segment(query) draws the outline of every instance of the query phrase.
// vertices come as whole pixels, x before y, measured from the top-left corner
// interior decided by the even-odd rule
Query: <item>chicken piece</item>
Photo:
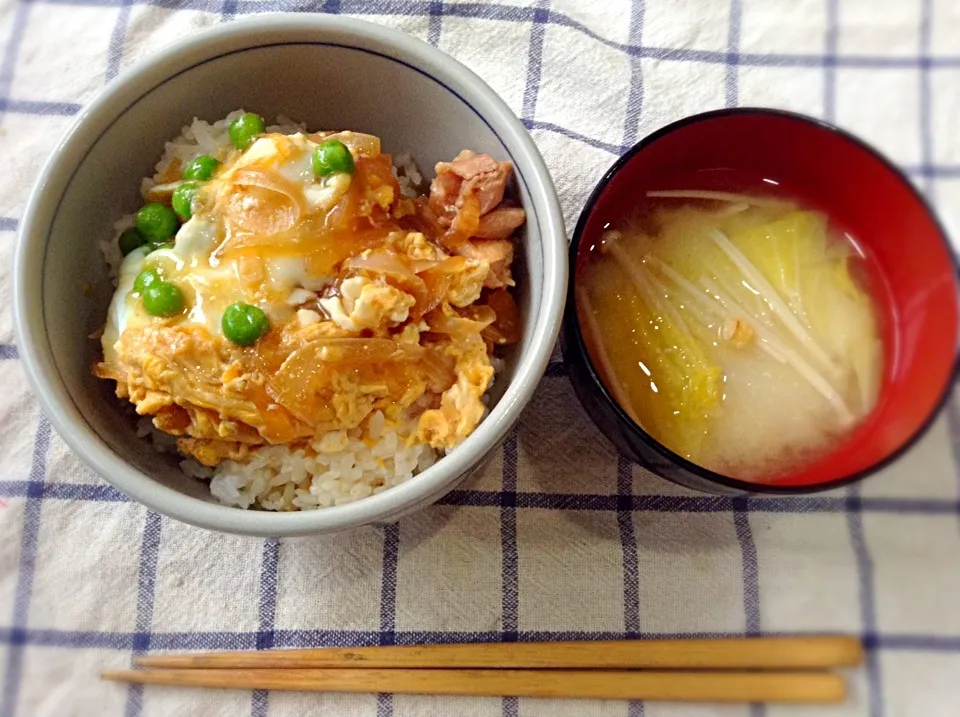
[[[525,221],[525,211],[518,207],[499,207],[493,211],[480,217],[479,224],[474,236],[483,239],[508,239]]]
[[[456,205],[459,198],[459,193],[463,179],[452,171],[438,172],[431,184],[428,205],[430,216],[436,219],[439,225],[449,226],[452,217],[456,212]]]
[[[452,172],[463,179],[472,179],[478,176],[491,173],[497,170],[499,164],[488,154],[479,154],[472,150],[464,149],[450,162],[440,162],[435,167],[435,172],[439,175],[446,171]]]
[[[466,242],[458,247],[457,253],[471,260],[486,263],[490,269],[484,283],[485,287],[495,289],[514,285],[511,273],[510,267],[514,257],[514,246],[509,240],[503,239],[479,240]]]
[[[450,226],[458,212],[463,209],[469,197],[476,197],[479,215],[483,216],[497,207],[503,199],[507,180],[513,168],[511,162],[498,162],[488,155],[476,153],[470,150],[464,150],[451,162],[440,162],[435,166],[436,177],[431,184],[429,205],[442,226]]]
[[[407,320],[410,308],[417,302],[414,297],[388,284],[379,284],[364,276],[355,276],[346,279],[341,283],[339,295],[320,299],[319,304],[338,326],[348,331],[359,332],[365,329],[376,329],[386,326],[399,324]]]

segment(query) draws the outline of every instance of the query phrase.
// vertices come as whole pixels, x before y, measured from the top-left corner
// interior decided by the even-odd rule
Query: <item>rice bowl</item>
[[[567,270],[563,221],[550,176],[530,135],[504,102],[474,74],[444,53],[395,30],[341,17],[263,16],[202,31],[148,57],[109,85],[77,118],[48,161],[21,219],[14,274],[14,312],[20,356],[28,378],[55,430],[84,463],[124,495],[166,516],[212,530],[258,536],[318,535],[396,519],[434,502],[477,469],[516,423],[546,368],[558,334]],[[388,148],[411,152],[425,168],[455,156],[464,145],[512,162],[516,169],[515,197],[528,213],[528,224],[518,236],[517,296],[522,318],[522,341],[503,355],[504,364],[490,395],[490,414],[461,445],[412,479],[370,498],[320,510],[275,512],[227,507],[211,496],[208,484],[186,476],[173,458],[160,456],[136,433],[136,423],[111,394],[109,385],[88,372],[98,345],[87,337],[100,327],[113,289],[97,243],[112,235],[115,221],[137,207],[137,187],[164,147],[194,115],[213,120],[241,106],[254,107],[272,117],[282,113],[306,122],[311,127],[359,127],[380,135]],[[411,102],[430,109],[439,120],[425,125],[422,112],[397,112]],[[301,90],[319,84],[336,90],[336,101]],[[87,240],[77,242],[77,227],[85,227]]]

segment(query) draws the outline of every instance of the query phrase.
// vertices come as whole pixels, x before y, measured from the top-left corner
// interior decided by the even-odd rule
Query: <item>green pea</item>
[[[159,273],[156,269],[145,269],[138,274],[134,282],[134,291],[142,295],[149,286],[162,281],[162,279]]]
[[[312,165],[314,173],[317,177],[325,177],[337,173],[353,174],[355,170],[355,165],[352,155],[346,145],[337,140],[329,140],[318,145],[314,151],[312,158]]]
[[[135,227],[145,239],[152,243],[162,242],[175,235],[179,225],[176,213],[169,207],[158,202],[152,202],[142,207],[135,216]]]
[[[134,250],[145,244],[146,240],[140,232],[135,228],[131,227],[122,232],[118,240],[118,244],[122,255],[125,256]]]
[[[242,151],[246,150],[254,141],[259,135],[264,133],[265,128],[263,119],[259,115],[252,113],[246,113],[237,118],[230,124],[229,131],[229,136],[232,143],[236,148]]]
[[[228,307],[222,316],[221,325],[224,336],[232,342],[242,346],[248,346],[253,344],[269,330],[269,324],[267,316],[260,308],[241,302],[237,302]]]
[[[165,317],[173,315],[181,311],[184,305],[184,297],[182,291],[174,284],[161,280],[149,284],[142,293],[143,306],[147,313],[153,316]]]
[[[199,187],[198,183],[194,181],[188,181],[183,183],[174,190],[172,197],[172,207],[179,217],[184,221],[189,220],[193,214],[193,208]]]
[[[204,181],[209,180],[220,166],[220,162],[214,158],[208,155],[200,155],[187,164],[183,172],[183,178],[186,180],[195,180]]]

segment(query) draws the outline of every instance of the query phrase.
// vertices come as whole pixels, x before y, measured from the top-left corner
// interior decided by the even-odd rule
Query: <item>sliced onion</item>
[[[347,190],[326,216],[325,222],[328,229],[350,232],[354,230],[359,211],[360,203],[361,182],[356,181],[357,177],[355,175]]]
[[[456,359],[438,347],[428,346],[417,363],[417,367],[428,385],[430,391],[438,395],[454,384],[457,378],[456,369]]]
[[[324,338],[310,341],[289,354],[280,366],[270,377],[269,393],[280,405],[311,426],[337,421],[336,408],[330,399],[338,393],[335,384],[336,376],[352,375],[358,377],[361,384],[386,385],[391,395],[398,395],[404,391],[412,372],[419,371],[419,363],[424,357],[426,349],[417,345],[402,344],[390,339],[368,338]]]
[[[403,217],[399,222],[401,227],[408,231],[414,231],[422,233],[431,241],[438,242],[445,230],[434,211],[430,207],[428,201],[422,197],[418,197],[414,202],[415,214]]]
[[[446,306],[442,309],[435,309],[426,319],[431,332],[446,334],[455,339],[463,339],[473,335],[482,333],[486,328],[496,320],[496,315],[493,309],[488,306],[482,305],[468,307],[460,314]]]
[[[416,276],[415,272],[396,253],[387,251],[371,251],[350,257],[343,262],[342,268],[347,271],[363,271],[383,274],[403,279]]]
[[[427,294],[422,307],[417,306],[421,316],[427,314],[438,306],[445,298],[450,290],[455,275],[465,270],[467,266],[467,259],[461,256],[454,256],[438,261],[429,261],[415,262],[415,269],[425,285]]]
[[[144,192],[144,198],[149,202],[158,202],[169,203],[175,190],[182,184],[181,180],[160,184],[155,184]]]
[[[307,211],[300,187],[274,173],[254,168],[241,168],[230,174],[225,191],[221,194],[222,210],[228,222],[241,230],[261,235],[271,235],[291,229]]]
[[[257,168],[248,167],[238,169],[229,175],[229,180],[231,184],[242,186],[254,186],[285,195],[295,205],[301,214],[306,213],[306,208],[300,187],[296,184],[282,176],[278,173]]]
[[[298,422],[298,417],[292,412],[284,410],[282,407],[273,405],[272,397],[267,389],[252,383],[248,385],[248,394],[252,402],[257,406],[263,425],[259,429],[262,436],[271,443],[276,444],[288,443],[303,435],[308,435],[309,431],[304,431],[304,425]]]
[[[479,200],[475,194],[470,194],[464,198],[458,211],[451,224],[451,230],[469,237],[475,235],[479,226],[481,213]]]
[[[472,194],[466,197],[453,219],[448,230],[440,239],[440,243],[450,251],[454,251],[469,241],[470,237],[475,236],[480,224],[480,205],[476,195]]]
[[[434,272],[457,273],[466,269],[468,262],[467,258],[459,255],[447,257],[439,260],[425,260],[414,262],[414,270],[419,274]]]
[[[286,365],[295,354],[309,355],[314,363],[346,363],[353,364],[377,361],[391,361],[416,360],[422,351],[420,347],[407,344],[401,344],[391,339],[375,338],[325,338],[312,341],[292,354],[280,369],[281,374]]]
[[[476,304],[460,309],[460,317],[485,327],[491,325],[497,318],[496,312],[492,306],[481,304]]]

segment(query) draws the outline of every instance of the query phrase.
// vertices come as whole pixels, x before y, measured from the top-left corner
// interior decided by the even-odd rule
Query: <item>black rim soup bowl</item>
[[[929,206],[908,180],[889,160],[858,138],[829,124],[799,114],[760,108],[742,108],[703,113],[672,123],[640,141],[607,171],[584,206],[570,245],[570,273],[561,343],[565,363],[576,394],[591,418],[622,454],[664,478],[699,491],[724,495],[812,493],[836,488],[864,478],[900,457],[928,429],[946,400],[957,372],[960,317],[957,263],[946,235]],[[671,451],[633,421],[613,397],[589,355],[579,321],[575,287],[585,252],[598,241],[610,218],[624,215],[652,189],[725,189],[708,185],[718,169],[781,180],[805,205],[825,212],[869,254],[879,275],[881,291],[874,291],[884,352],[883,376],[877,405],[836,448],[784,478],[762,483],[735,479],[704,468]],[[689,186],[692,172],[705,179],[706,186]]]

